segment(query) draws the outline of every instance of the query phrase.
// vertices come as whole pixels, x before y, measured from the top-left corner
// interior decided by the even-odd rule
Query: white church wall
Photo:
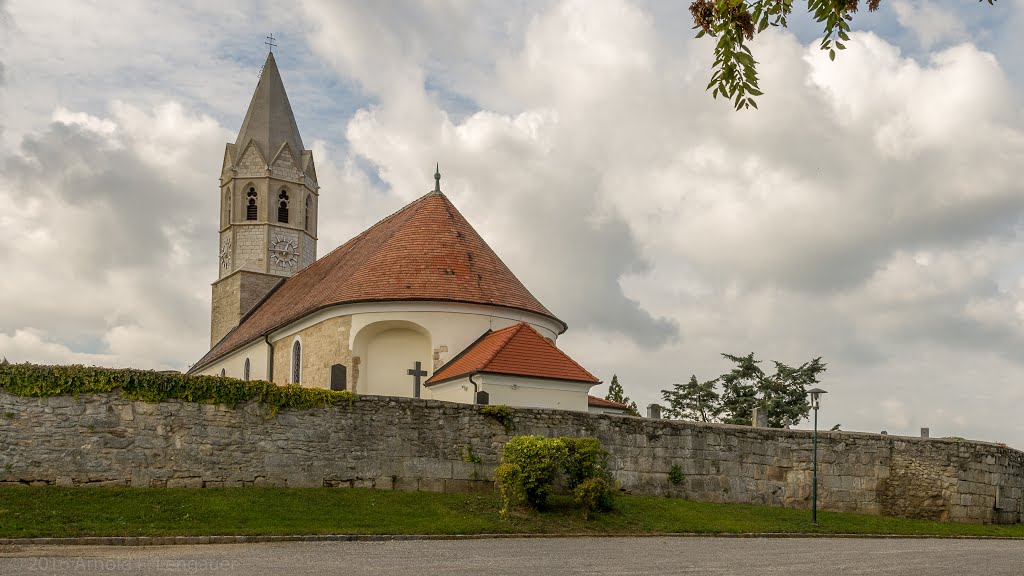
[[[284,342],[289,345],[296,334],[302,335],[304,351],[312,346],[315,340],[322,353],[316,355],[315,368],[341,362],[349,368],[349,388],[361,394],[393,394],[410,398],[414,392],[413,378],[407,372],[418,359],[427,375],[423,377],[423,382],[444,364],[475,341],[488,330],[498,330],[525,320],[547,339],[555,340],[561,327],[556,321],[536,314],[498,307],[469,304],[437,302],[379,302],[335,306],[311,314],[271,334],[270,339],[276,349]],[[395,375],[405,375],[402,380],[386,377],[384,388],[374,386],[373,362],[366,348],[373,336],[390,328],[404,327],[422,332],[425,338],[424,352],[417,352],[415,356],[404,352],[393,362]],[[324,374],[302,379],[303,386],[328,387],[326,368]],[[346,318],[345,330],[326,330],[311,339],[311,333],[340,319]],[[275,377],[282,370],[287,370],[287,359],[275,353]],[[431,399],[430,392],[423,388],[420,396]],[[381,359],[383,352],[378,350],[376,357]],[[307,369],[305,356],[302,363]]]
[[[432,385],[428,388],[429,392],[428,398],[436,400],[464,403],[474,403],[474,387],[467,376],[466,378],[460,378],[437,384]],[[474,376],[474,380],[479,385],[481,382],[480,376]]]
[[[502,404],[513,407],[542,408],[588,412],[587,395],[593,384],[560,380],[551,380],[491,374],[482,374],[474,377],[482,389],[488,392],[490,405]]]
[[[529,323],[545,337],[555,341],[558,335],[558,326],[552,321],[537,315],[493,307],[444,303],[386,303],[364,307],[360,312],[353,311],[352,335],[358,334],[359,330],[376,322],[402,320],[413,322],[421,326],[430,334],[432,351],[436,354],[426,366],[431,374],[475,341],[488,330],[498,330],[523,322]]]
[[[245,361],[248,357],[250,364],[250,380],[268,380],[269,352],[267,344],[262,340],[258,340],[230,354],[198,373],[204,375],[220,375],[222,368],[225,372],[225,376],[244,380],[244,369]]]
[[[477,374],[472,377],[479,389],[489,393],[489,404],[495,405],[502,404],[512,407],[541,408],[590,412],[587,397],[590,388],[594,385],[579,382],[490,374]],[[451,380],[430,386],[431,399],[473,404],[475,389],[468,377]]]

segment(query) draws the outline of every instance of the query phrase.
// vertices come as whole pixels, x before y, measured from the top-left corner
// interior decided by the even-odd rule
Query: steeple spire
[[[241,152],[250,140],[254,140],[264,156],[269,161],[284,143],[288,143],[294,155],[299,156],[304,148],[286,92],[273,53],[269,52],[257,87],[254,93],[237,139],[236,144]]]
[[[436,169],[434,177],[435,181],[435,187],[434,192],[441,192],[440,185],[440,181],[439,164],[440,163],[436,164]]]

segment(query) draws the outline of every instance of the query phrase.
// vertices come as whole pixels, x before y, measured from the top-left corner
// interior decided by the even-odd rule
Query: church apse
[[[353,340],[353,355],[359,359],[358,378],[354,380],[354,391],[360,394],[373,395],[386,395],[410,397],[430,397],[422,385],[430,375],[432,351],[430,333],[422,326],[413,322],[397,320],[388,320],[368,324],[359,331]]]

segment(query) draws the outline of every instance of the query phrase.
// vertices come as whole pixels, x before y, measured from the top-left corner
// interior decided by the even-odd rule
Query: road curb
[[[999,536],[939,535],[847,534],[795,533],[658,533],[636,534],[590,534],[571,533],[567,534],[480,534],[458,535],[384,535],[360,534],[310,535],[202,536],[128,537],[25,538],[0,538],[0,546],[153,546],[300,542],[378,542],[434,540],[438,541],[457,540],[553,538],[786,538],[834,538],[887,539],[946,539],[969,540],[1024,540],[1023,537]]]

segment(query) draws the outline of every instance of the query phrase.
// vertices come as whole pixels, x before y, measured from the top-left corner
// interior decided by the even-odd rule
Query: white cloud
[[[571,325],[558,344],[606,382],[615,372],[640,406],[660,399],[658,391],[693,374],[705,380],[729,369],[721,351],[796,364],[820,355],[828,365],[822,423],[842,423],[844,429],[910,434],[927,425],[935,435],[978,437],[1024,446],[1024,429],[1012,409],[1022,398],[1024,323],[1024,240],[1020,228],[1024,202],[1018,171],[1024,163],[1024,122],[1018,110],[1021,95],[1003,72],[1015,51],[986,52],[933,14],[933,3],[903,2],[926,47],[920,55],[871,32],[857,32],[836,62],[784,31],[768,31],[755,44],[765,91],[760,110],[737,113],[705,92],[712,44],[691,39],[684,12],[670,16],[630,2],[602,0],[488,6],[456,1],[396,9],[385,3],[328,3],[309,0],[283,22],[287,56],[302,37],[318,57],[281,63],[304,137],[313,146],[321,188],[320,254],[430,189],[434,162],[440,161],[444,191],[539,299]],[[18,240],[0,255],[0,266],[20,273],[0,276],[0,299],[19,303],[0,320],[0,353],[34,359],[183,367],[204,352],[208,328],[209,284],[215,276],[215,179],[225,141],[231,140],[255,81],[254,69],[209,56],[238,46],[211,47],[206,35],[219,22],[185,4],[166,15],[168,29],[186,38],[164,49],[145,34],[121,30],[105,41],[101,30],[84,26],[74,38],[65,18],[46,26],[38,6],[18,3],[11,11],[21,39],[8,54],[8,110],[25,109],[5,136],[19,144],[2,166],[0,226]],[[319,111],[323,101],[358,99],[357,112],[339,118]],[[150,17],[132,9],[123,17],[138,26]],[[41,41],[55,42],[54,58],[42,58]],[[135,46],[153,76],[131,58]],[[97,17],[81,4],[82,23]],[[1020,3],[1002,9],[1019,19]],[[1000,37],[991,44],[1012,46],[1017,40]],[[240,12],[228,2],[215,10]],[[226,109],[232,121],[215,120]]]
[[[955,11],[938,5],[930,0],[893,0],[893,6],[900,24],[909,29],[916,35],[921,46],[926,50],[931,49],[934,45],[953,40],[963,39],[967,34],[966,27]]]
[[[3,217],[4,230],[14,239],[0,257],[4,268],[20,272],[0,276],[0,300],[19,303],[6,309],[0,331],[16,335],[0,348],[12,361],[42,356],[57,360],[67,356],[52,339],[67,341],[86,340],[95,350],[84,357],[115,364],[134,362],[143,367],[179,367],[186,358],[201,353],[207,328],[208,286],[191,281],[195,270],[217,270],[211,247],[216,245],[215,231],[196,226],[202,212],[216,211],[216,191],[209,192],[207,174],[217,174],[221,146],[230,135],[207,117],[186,113],[174,102],[149,111],[114,102],[109,118],[57,108],[53,122],[44,132],[25,139],[18,155],[5,160],[0,188],[0,204],[15,208]],[[16,337],[32,327],[47,338]]]

